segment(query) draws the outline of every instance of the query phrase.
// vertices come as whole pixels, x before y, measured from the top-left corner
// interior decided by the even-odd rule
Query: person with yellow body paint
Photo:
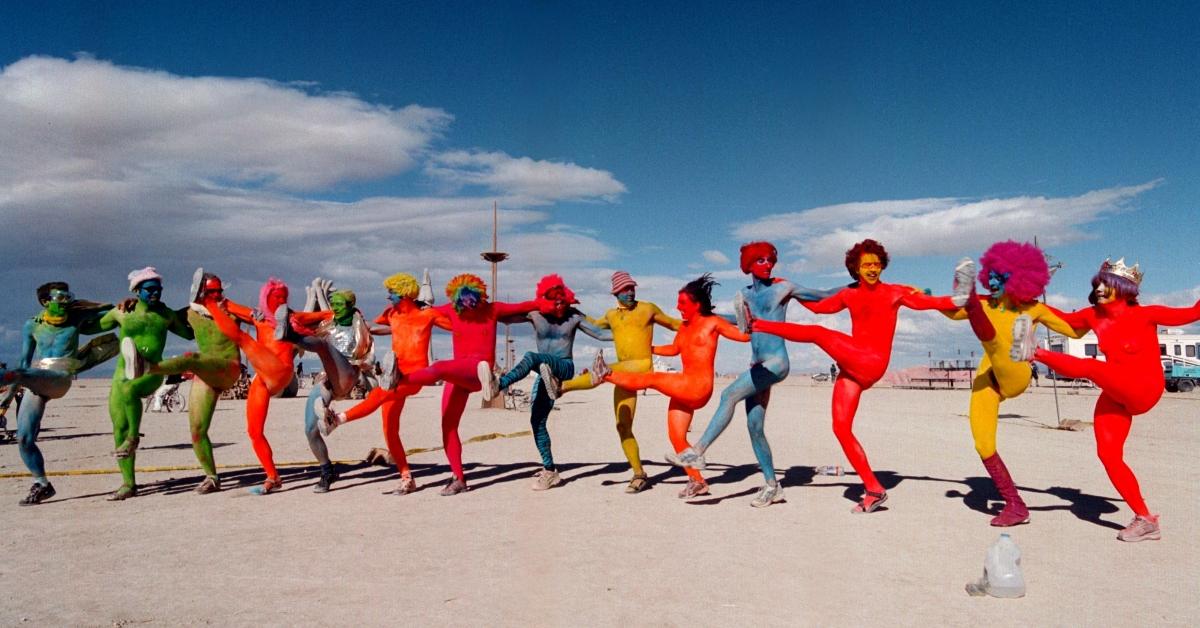
[[[972,383],[969,412],[970,427],[977,452],[1005,503],[1003,510],[991,520],[991,525],[1005,527],[1029,522],[1029,512],[995,446],[1000,403],[1023,393],[1031,381],[1031,368],[1028,362],[1011,360],[1010,353],[1016,324],[1017,332],[1031,339],[1038,322],[1063,335],[1077,338],[1081,335],[1037,299],[1044,291],[1050,276],[1043,252],[1033,244],[1006,241],[993,244],[980,259],[979,281],[988,286],[990,295],[978,297],[975,292],[975,263],[968,258],[961,260],[956,269],[954,284],[955,302],[962,308],[945,314],[955,320],[967,319],[983,347],[983,355]]]
[[[644,373],[653,371],[652,349],[654,325],[658,324],[673,331],[679,331],[681,321],[666,314],[655,304],[636,300],[636,283],[626,271],[618,271],[612,274],[612,291],[618,306],[607,311],[602,319],[589,319],[596,327],[612,330],[618,362],[607,365],[613,372]],[[631,428],[636,408],[637,392],[614,386],[613,404],[617,430],[622,448],[634,474],[626,489],[626,493],[639,493],[649,485],[641,464],[639,447]],[[603,381],[589,372],[585,372],[574,378],[563,382],[562,391],[593,389]]]

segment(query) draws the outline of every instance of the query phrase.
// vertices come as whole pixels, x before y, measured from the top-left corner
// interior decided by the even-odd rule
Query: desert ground
[[[313,494],[316,470],[302,433],[302,399],[274,399],[266,431],[286,482],[283,492],[258,497],[247,490],[263,479],[245,432],[244,401],[221,401],[211,431],[225,490],[208,496],[192,493],[202,476],[191,451],[185,414],[147,413],[137,462],[143,495],[121,503],[104,499],[117,485],[104,379],[79,380],[68,396],[49,405],[40,442],[58,495],[37,507],[17,507],[31,483],[14,444],[0,445],[0,525],[2,529],[2,625],[467,625],[471,626],[924,625],[1197,625],[1200,621],[1200,467],[1199,395],[1167,394],[1153,412],[1136,420],[1125,452],[1152,510],[1162,514],[1163,540],[1126,545],[1114,537],[1133,515],[1116,494],[1095,455],[1090,421],[1096,390],[1059,390],[1061,416],[1083,421],[1080,431],[1055,430],[1055,399],[1046,385],[1003,405],[998,446],[1033,512],[1031,524],[1009,529],[1022,551],[1028,595],[1014,600],[968,597],[963,584],[980,576],[986,550],[1001,531],[987,524],[998,499],[974,450],[967,425],[967,392],[876,388],[865,395],[854,428],[891,497],[883,509],[867,516],[849,513],[861,490],[855,475],[817,476],[815,466],[846,463],[829,427],[830,386],[795,376],[775,390],[766,425],[788,501],[760,510],[748,505],[762,481],[752,456],[742,411],[708,454],[712,495],[689,503],[675,497],[685,475],[664,462],[666,398],[654,392],[640,399],[635,428],[653,485],[641,495],[623,492],[630,473],[617,443],[608,388],[565,395],[549,420],[555,455],[566,484],[547,492],[531,492],[529,476],[539,468],[526,412],[481,409],[473,396],[461,429],[470,492],[449,498],[437,493],[449,477],[437,426],[440,388],[427,388],[404,410],[404,437],[421,489],[408,496],[383,495],[396,483],[394,470],[359,462],[372,447],[382,447],[378,415],[341,427],[328,440],[332,456],[347,463],[333,492]],[[721,383],[711,403],[697,414],[690,438],[698,438],[716,406]]]

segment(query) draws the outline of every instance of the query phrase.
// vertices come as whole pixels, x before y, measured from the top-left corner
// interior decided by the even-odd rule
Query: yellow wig
[[[390,292],[404,298],[415,299],[419,292],[420,287],[418,282],[412,275],[405,273],[398,273],[386,278],[383,283],[384,287]]]

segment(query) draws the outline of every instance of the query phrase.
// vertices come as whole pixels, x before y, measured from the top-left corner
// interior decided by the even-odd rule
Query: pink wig
[[[991,271],[1009,275],[1004,287],[1005,292],[1015,303],[1025,303],[1035,301],[1044,291],[1050,279],[1049,271],[1043,251],[1035,245],[1009,240],[993,244],[980,259],[979,281],[986,286]]]
[[[260,312],[269,317],[274,313],[269,310],[268,297],[271,291],[278,289],[288,290],[286,283],[279,279],[271,276],[261,287],[259,295],[258,308]]]
[[[556,274],[550,274],[541,278],[536,287],[536,293],[538,297],[545,297],[549,291],[555,288],[560,288],[563,292],[564,301],[569,304],[576,304],[578,302],[574,294],[566,285],[562,277]]]

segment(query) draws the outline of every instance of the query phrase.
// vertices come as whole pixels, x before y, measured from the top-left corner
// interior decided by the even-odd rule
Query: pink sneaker
[[[1149,515],[1145,517],[1138,515],[1132,520],[1130,524],[1119,532],[1117,536],[1118,540],[1126,542],[1137,542],[1145,540],[1161,540],[1161,535],[1160,528],[1158,523],[1159,515]]]

